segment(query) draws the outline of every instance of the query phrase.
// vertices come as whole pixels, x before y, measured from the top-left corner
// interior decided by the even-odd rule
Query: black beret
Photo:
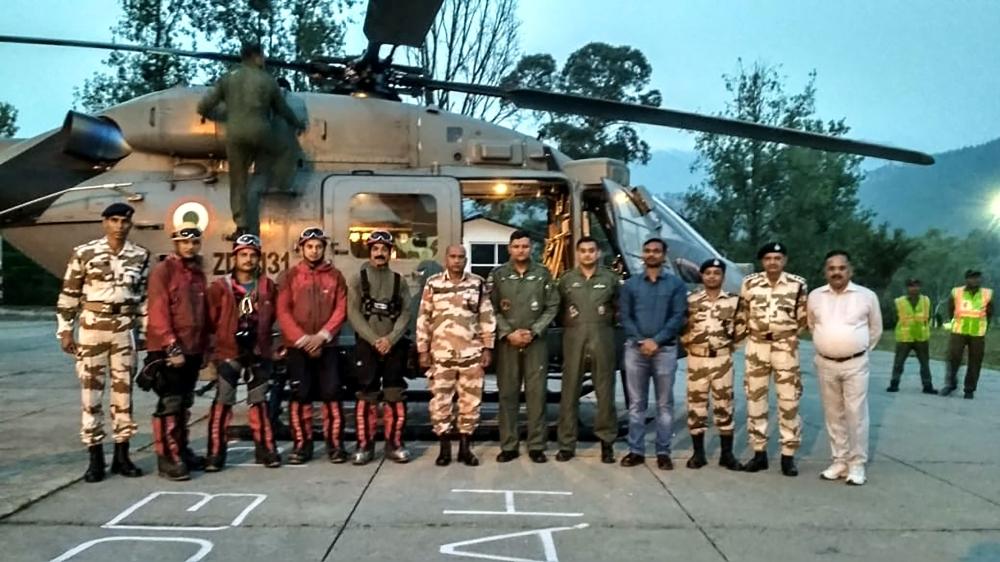
[[[726,266],[725,262],[717,258],[713,258],[707,260],[702,263],[699,269],[699,273],[704,273],[706,269],[711,267],[720,268],[724,274],[726,270]]]
[[[118,216],[130,219],[134,213],[134,208],[127,204],[119,202],[115,202],[105,208],[101,215],[103,219],[106,218]]]
[[[783,255],[787,255],[787,251],[785,246],[781,243],[777,242],[772,242],[767,244],[766,244],[759,249],[757,253],[757,259],[762,259],[766,254],[771,253],[779,253]]]
[[[976,277],[981,277],[981,272],[977,270],[972,269],[968,269],[965,273],[965,277],[967,278]]]

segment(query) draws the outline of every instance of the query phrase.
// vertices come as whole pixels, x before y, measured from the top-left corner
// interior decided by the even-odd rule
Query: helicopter
[[[389,230],[396,239],[394,269],[411,279],[410,287],[418,288],[427,263],[440,260],[447,245],[463,243],[463,211],[471,206],[521,200],[546,218],[540,259],[555,277],[575,265],[574,242],[586,234],[608,241],[604,252],[616,257],[615,266],[625,275],[642,271],[641,243],[656,236],[669,243],[671,270],[692,285],[700,281],[696,263],[723,256],[667,204],[631,182],[627,164],[610,158],[572,159],[538,139],[489,122],[402,101],[402,95],[419,96],[432,89],[499,97],[520,109],[557,112],[735,136],[924,165],[933,164],[933,157],[918,151],[687,112],[521,87],[510,88],[435,80],[418,68],[392,62],[397,46],[421,46],[443,0],[369,0],[363,27],[369,45],[359,57],[323,57],[307,61],[266,60],[267,67],[306,73],[323,91],[288,93],[305,109],[308,128],[298,137],[299,151],[293,197],[265,192],[261,196],[260,229],[264,271],[275,276],[295,264],[295,243],[302,229],[319,225],[329,234],[333,263],[348,277],[367,261],[366,239],[374,230]],[[183,222],[194,222],[205,232],[203,250],[209,276],[228,273],[232,258],[225,236],[235,228],[230,218],[224,122],[206,120],[195,110],[206,86],[178,86],[132,99],[93,116],[69,111],[62,127],[0,148],[0,235],[51,273],[60,275],[73,247],[94,237],[101,209],[113,201],[128,201],[135,209],[132,239],[161,257],[172,250],[168,234]],[[240,60],[236,55],[134,45],[0,35],[0,42],[174,55],[234,63]],[[735,291],[743,275],[739,267],[728,267],[724,288]]]

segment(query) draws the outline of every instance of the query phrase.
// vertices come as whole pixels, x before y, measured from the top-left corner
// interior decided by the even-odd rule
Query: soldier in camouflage
[[[518,230],[511,234],[509,248],[510,262],[495,269],[488,277],[487,284],[497,319],[498,358],[497,378],[499,393],[499,418],[501,450],[497,457],[497,462],[508,462],[518,457],[519,437],[517,426],[521,388],[523,383],[527,413],[528,454],[533,462],[542,463],[547,461],[544,451],[546,446],[545,406],[546,402],[548,363],[546,332],[558,312],[559,294],[547,268],[531,261],[532,240],[526,231]]]
[[[272,147],[272,143],[285,141],[285,137],[277,137],[272,134],[271,119],[284,119],[296,130],[304,130],[306,126],[290,108],[274,78],[262,69],[265,61],[260,44],[250,43],[242,45],[240,66],[222,77],[215,86],[198,104],[198,113],[207,118],[217,119],[216,107],[225,102],[226,148],[230,177],[230,201],[232,216],[237,228],[232,239],[243,233],[259,234],[259,193],[248,194],[248,175],[250,166],[266,152],[282,153],[286,147]],[[270,181],[288,181],[273,176]]]
[[[420,366],[426,369],[433,395],[428,407],[433,430],[440,440],[440,452],[435,464],[446,467],[451,461],[451,447],[448,435],[453,421],[453,398],[458,391],[458,414],[456,423],[460,438],[458,461],[470,466],[478,466],[479,460],[471,451],[471,436],[478,424],[485,368],[490,365],[496,324],[490,299],[486,293],[484,280],[475,274],[465,272],[466,252],[461,245],[450,245],[446,251],[446,271],[431,276],[425,284],[417,317],[416,335]]]
[[[757,255],[765,271],[749,275],[743,280],[737,317],[737,330],[746,330],[748,340],[746,348],[744,385],[746,390],[749,442],[755,453],[753,458],[743,465],[746,472],[755,472],[768,469],[767,445],[769,380],[773,371],[778,399],[782,473],[787,476],[797,476],[798,471],[793,458],[801,439],[801,420],[799,414],[799,402],[802,392],[802,386],[798,347],[798,334],[806,327],[807,319],[806,307],[808,294],[806,281],[801,277],[784,272],[787,248],[781,243],[769,243],[759,250]]]
[[[707,465],[704,445],[709,397],[711,391],[715,426],[720,434],[721,448],[719,465],[732,470],[740,470],[741,466],[733,454],[733,394],[733,359],[734,347],[746,334],[737,330],[736,315],[739,298],[722,290],[722,285],[726,270],[726,263],[718,259],[708,259],[700,265],[700,272],[704,289],[688,295],[688,318],[680,340],[687,352],[687,386],[688,428],[691,435],[694,452],[686,464],[687,468],[697,469]]]
[[[102,408],[103,395],[108,372],[111,378],[110,407],[115,446],[111,472],[128,477],[138,477],[143,473],[129,460],[129,441],[138,429],[132,418],[131,380],[136,362],[136,346],[133,330],[138,330],[140,340],[144,339],[147,318],[145,296],[149,267],[149,251],[127,240],[132,224],[133,208],[123,203],[114,203],[102,211],[102,226],[106,236],[75,248],[68,264],[57,305],[58,335],[63,351],[76,356],[76,372],[81,385],[82,419],[81,439],[89,449],[90,462],[84,476],[86,482],[99,482],[105,477],[105,462],[102,442],[105,437]],[[74,325],[79,320],[79,329],[76,340],[73,335]]]
[[[615,340],[614,328],[620,279],[614,272],[599,265],[600,251],[596,240],[588,235],[577,240],[576,249],[578,267],[569,271],[559,279],[558,288],[563,305],[563,350],[564,362],[562,378],[558,436],[559,450],[555,457],[558,462],[568,461],[575,456],[579,425],[578,412],[583,375],[589,358],[591,377],[597,399],[597,413],[594,419],[594,431],[601,443],[601,461],[608,464],[614,462],[613,447],[618,431],[615,409],[615,349],[609,344]]]

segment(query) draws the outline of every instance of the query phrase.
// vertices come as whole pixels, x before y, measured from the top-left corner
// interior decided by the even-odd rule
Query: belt
[[[848,357],[836,358],[830,357],[820,354],[820,358],[821,357],[827,360],[840,363],[848,361],[852,359],[860,357],[866,354],[868,350],[863,350],[859,352],[852,355]]]
[[[692,349],[688,348],[687,351],[688,355],[696,357],[708,358],[723,357],[731,355],[733,351],[731,347],[722,347],[724,348],[712,349],[708,349],[706,353],[702,354],[703,349],[697,349],[699,348]]]
[[[777,333],[771,332],[758,332],[756,333],[750,332],[750,338],[758,341],[780,341],[795,336],[798,331],[791,331],[789,332],[781,332]]]
[[[92,301],[88,302],[84,302],[82,308],[85,310],[97,313],[110,314],[134,314],[137,310],[136,305],[127,303],[107,303]]]

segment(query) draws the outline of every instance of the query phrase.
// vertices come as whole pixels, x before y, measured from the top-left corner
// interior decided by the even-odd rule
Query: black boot
[[[766,470],[768,469],[768,460],[766,451],[756,451],[753,458],[743,465],[743,471],[750,472],[756,472]]]
[[[451,440],[445,435],[439,436],[440,447],[440,451],[435,463],[438,466],[448,466],[451,462],[452,458],[451,453]]]
[[[103,451],[103,446],[99,444],[88,446],[88,451],[90,459],[88,467],[84,475],[84,480],[89,483],[100,482],[105,478],[105,461]]]
[[[781,471],[785,476],[794,477],[798,475],[798,470],[794,460],[794,456],[790,455],[781,455]]]
[[[687,468],[692,469],[699,469],[708,464],[705,454],[704,445],[704,434],[692,435],[693,454],[691,458],[689,458],[686,464]]]
[[[293,438],[293,449],[288,458],[288,464],[299,465],[308,462],[313,457],[312,424],[312,403],[293,401],[289,403],[290,422]]]
[[[142,471],[132,463],[129,457],[129,442],[115,443],[113,459],[111,466],[111,472],[126,477],[138,477],[142,475]]]
[[[733,453],[733,436],[731,435],[721,435],[720,440],[721,448],[719,461],[719,465],[733,471],[739,471],[743,470],[743,467],[736,458]]]
[[[613,464],[615,461],[614,456],[613,443],[609,442],[601,441],[601,462],[607,464]]]
[[[460,434],[459,441],[458,461],[463,463],[468,466],[479,466],[479,459],[471,450],[471,435],[465,434]]]

